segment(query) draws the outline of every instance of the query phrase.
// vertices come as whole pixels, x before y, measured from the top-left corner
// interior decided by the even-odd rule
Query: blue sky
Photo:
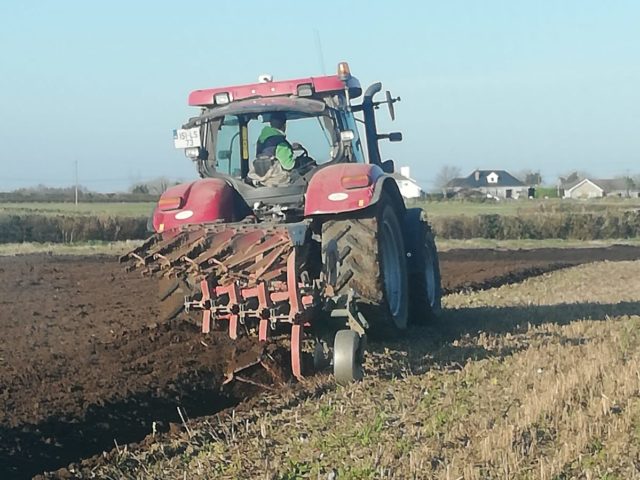
[[[93,190],[125,190],[132,182],[162,176],[184,179],[195,178],[195,171],[182,153],[173,149],[171,131],[194,112],[185,104],[189,90],[255,81],[259,73],[270,72],[276,79],[322,74],[315,31],[321,39],[325,69],[332,74],[338,61],[346,60],[364,85],[378,80],[402,99],[393,125],[383,113],[380,127],[404,131],[405,142],[385,145],[384,156],[411,167],[412,175],[428,188],[443,165],[457,165],[465,174],[476,168],[503,168],[516,173],[525,169],[541,170],[546,183],[554,183],[557,176],[577,168],[599,177],[640,173],[640,3],[636,0],[586,0],[382,1],[266,2],[250,1],[130,2],[31,1],[3,0],[0,27],[0,191],[33,184],[71,185],[75,160],[80,164],[80,182]]]

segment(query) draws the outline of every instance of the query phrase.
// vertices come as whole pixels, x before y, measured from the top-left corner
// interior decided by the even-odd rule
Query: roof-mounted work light
[[[300,97],[309,97],[313,95],[313,89],[311,84],[302,84],[297,86],[297,95]]]
[[[215,104],[218,105],[224,105],[230,103],[230,96],[228,92],[221,92],[216,94],[215,93],[214,100]]]

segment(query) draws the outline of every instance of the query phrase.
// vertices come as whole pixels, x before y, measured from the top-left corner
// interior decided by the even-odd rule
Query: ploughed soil
[[[504,284],[515,283],[530,277],[574,265],[599,261],[622,261],[639,259],[640,247],[620,245],[603,248],[575,248],[571,249],[553,248],[513,250],[475,249],[454,249],[439,253],[443,290],[445,294],[467,290],[477,290],[497,287]]]
[[[164,431],[181,422],[177,406],[189,417],[211,414],[255,395],[260,389],[250,384],[235,382],[221,390],[225,369],[236,352],[250,350],[249,339],[233,344],[222,333],[202,335],[192,323],[177,321],[170,325],[157,323],[156,286],[154,281],[135,274],[125,274],[115,258],[104,256],[55,256],[36,254],[0,258],[0,444],[0,478],[27,478],[47,470],[54,470],[129,442],[138,441],[152,431]],[[513,282],[571,265],[603,260],[615,261],[640,259],[640,247],[616,246],[607,248],[557,249],[505,251],[493,250],[453,250],[441,253],[441,273],[445,292],[487,288]]]

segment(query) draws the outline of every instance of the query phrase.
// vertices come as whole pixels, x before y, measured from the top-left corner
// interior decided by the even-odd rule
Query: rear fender
[[[391,177],[383,172],[379,166],[368,164],[356,164],[346,163],[324,167],[314,174],[309,183],[305,200],[305,216],[351,212],[364,209],[378,202],[381,197],[383,191],[390,191],[391,195],[396,197],[394,201],[400,198],[400,204],[404,207],[397,185]],[[348,189],[349,181],[357,180],[354,187]]]
[[[208,178],[175,186],[168,189],[161,195],[160,200],[153,213],[153,227],[156,232],[160,233],[179,228],[184,225],[206,223],[218,220],[229,222],[239,220],[238,215],[239,207],[235,204],[241,199],[233,187],[223,180],[218,178]],[[175,203],[175,208],[167,209],[166,204]]]

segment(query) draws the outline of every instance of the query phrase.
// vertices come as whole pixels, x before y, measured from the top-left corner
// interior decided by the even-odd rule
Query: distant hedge
[[[55,191],[51,192],[29,191],[0,192],[0,202],[15,203],[38,203],[42,202],[46,203],[51,202],[73,203],[75,199],[73,190],[69,191]],[[156,194],[138,193],[107,193],[85,192],[79,192],[78,200],[82,203],[111,203],[134,202],[156,202],[160,196]]]
[[[640,211],[625,211],[627,212],[573,213],[569,212],[529,214],[521,217],[492,214],[473,216],[437,217],[431,220],[435,232],[440,238],[457,239],[483,238],[500,240],[515,239],[545,239],[550,238],[590,240],[640,237]],[[109,241],[144,239],[149,235],[146,229],[147,218],[108,216],[83,216],[27,214],[25,215],[0,215],[0,243],[41,242],[65,243],[94,240]]]
[[[530,214],[521,217],[515,216],[504,216],[496,214],[488,214],[473,216],[437,217],[431,220],[435,233],[442,238],[457,239],[483,238],[500,240],[515,239],[546,239],[551,238],[589,240],[640,237],[640,211],[627,211],[625,212],[588,213],[558,213]]]
[[[119,217],[100,217],[57,215],[56,216],[32,214],[26,215],[6,215],[0,216],[0,243],[43,242],[66,243],[94,240],[113,241],[145,238],[149,235],[146,229],[147,218]]]

